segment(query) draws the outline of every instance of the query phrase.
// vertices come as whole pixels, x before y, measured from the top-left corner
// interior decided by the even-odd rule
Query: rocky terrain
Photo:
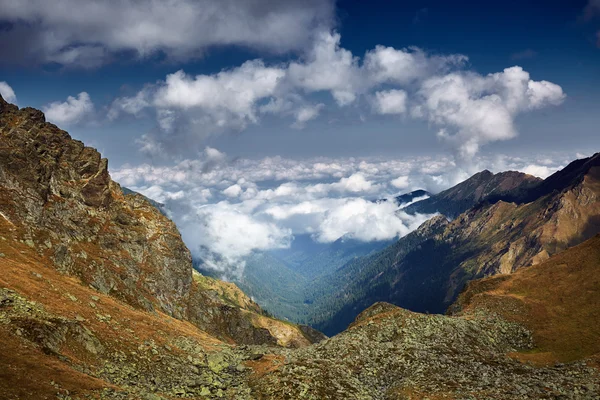
[[[477,273],[510,272],[535,261],[539,264],[506,277],[490,278],[470,284],[448,315],[419,314],[385,303],[370,304],[345,332],[328,339],[312,329],[273,319],[235,286],[193,272],[190,255],[173,223],[140,195],[126,194],[109,177],[106,159],[52,124],[45,123],[43,113],[29,108],[21,109],[0,100],[0,377],[0,399],[173,399],[177,398],[286,399],[600,399],[598,276],[600,236],[564,252],[559,251],[584,240],[597,213],[597,157],[579,164],[580,178],[536,201],[522,204],[498,202],[472,209],[450,222],[440,216],[425,223],[395,255],[417,251],[434,254],[428,244],[443,240],[460,249],[468,239],[491,254],[512,254],[514,267],[501,269],[481,252],[466,259]],[[488,231],[507,241],[502,249],[482,239]]]
[[[141,195],[123,193],[119,185],[110,179],[107,161],[95,150],[85,146],[54,125],[45,122],[43,112],[29,108],[19,109],[0,98],[0,258],[2,265],[0,308],[0,328],[3,346],[0,356],[7,367],[0,381],[0,398],[51,398],[55,395],[103,388],[135,394],[133,398],[155,391],[177,394],[184,388],[191,393],[221,393],[238,372],[217,382],[202,374],[202,365],[210,372],[206,352],[216,351],[222,359],[234,344],[268,344],[284,346],[305,346],[324,337],[307,328],[276,320],[265,315],[260,308],[233,285],[194,274],[190,254],[174,224]],[[37,370],[44,381],[31,382],[27,377],[30,369]]]

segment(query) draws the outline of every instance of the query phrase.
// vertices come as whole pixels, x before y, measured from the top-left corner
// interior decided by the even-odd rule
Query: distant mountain
[[[516,173],[494,175],[484,172],[446,191],[428,206],[437,207],[440,198],[459,200],[466,199],[470,202],[478,201],[474,207],[457,216],[451,222],[442,216],[435,217],[410,234],[380,252],[354,260],[313,284],[310,298],[316,302],[310,323],[330,335],[343,329],[365,308],[378,301],[386,301],[415,311],[441,313],[452,303],[466,282],[480,277],[512,272],[521,268],[544,261],[550,256],[588,239],[600,231],[600,155],[577,161],[543,181]],[[513,187],[520,199],[538,196],[534,201],[519,204],[509,203],[491,195],[495,194],[512,195],[505,187]],[[504,188],[496,189],[490,186],[490,182],[504,183]]]
[[[511,171],[494,174],[487,170],[484,170],[451,188],[431,196],[427,199],[413,203],[403,210],[409,213],[421,213],[430,214],[438,212],[450,218],[454,218],[474,206],[480,202],[490,199],[497,199],[504,195],[524,192],[540,184],[542,180],[533,176],[519,172]]]
[[[420,197],[423,201],[425,197],[432,197],[431,193],[424,190],[419,189],[411,192],[400,195],[395,197],[396,205],[400,206],[408,204],[420,199]]]

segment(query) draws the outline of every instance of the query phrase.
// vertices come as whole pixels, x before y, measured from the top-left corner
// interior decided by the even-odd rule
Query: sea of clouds
[[[216,149],[207,147],[195,160],[188,159],[169,166],[155,166],[148,164],[125,166],[111,172],[113,178],[125,186],[164,204],[181,231],[184,240],[196,258],[201,258],[207,267],[223,272],[224,276],[241,273],[244,267],[244,259],[253,252],[289,247],[295,235],[310,234],[314,240],[323,243],[332,242],[343,236],[367,242],[385,240],[403,236],[415,229],[431,215],[410,215],[404,212],[392,201],[380,202],[375,201],[418,189],[436,193],[460,182],[479,170],[486,168],[493,171],[518,170],[544,178],[580,155],[556,153],[534,158],[509,156],[477,156],[468,170],[458,165],[451,155],[392,158],[326,158],[296,159],[269,157],[255,160],[247,159],[232,159]]]

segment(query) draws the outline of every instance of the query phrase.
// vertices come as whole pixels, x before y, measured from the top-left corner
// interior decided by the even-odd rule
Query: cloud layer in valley
[[[110,173],[122,185],[137,191],[166,205],[195,257],[203,259],[207,266],[221,272],[225,277],[242,273],[246,259],[252,252],[287,247],[297,234],[309,234],[318,242],[332,242],[343,236],[363,241],[387,240],[405,235],[416,228],[430,216],[426,215],[409,215],[403,212],[392,202],[373,202],[419,188],[437,192],[451,186],[468,177],[451,156],[429,157],[410,157],[403,159],[375,158],[322,158],[298,160],[270,156],[259,160],[241,159],[232,160],[214,148],[207,148],[195,159],[182,161],[172,166],[154,166],[147,164],[123,167]],[[476,157],[475,164],[496,171],[519,170],[545,177],[567,163],[574,155],[553,155],[535,159],[503,156],[489,157]]]

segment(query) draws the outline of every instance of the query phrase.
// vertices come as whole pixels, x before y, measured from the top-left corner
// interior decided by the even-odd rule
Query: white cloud
[[[367,52],[364,59],[364,65],[367,72],[368,79],[375,83],[387,83],[407,84],[447,70],[454,67],[462,67],[469,59],[463,55],[453,55],[443,56],[429,55],[419,48],[414,47],[399,50],[394,48],[377,45],[374,50]]]
[[[398,189],[406,189],[409,185],[409,177],[407,176],[400,176],[390,182],[392,186]]]
[[[350,192],[354,193],[363,192],[367,192],[371,190],[374,186],[371,182],[366,179],[364,173],[355,173],[350,176],[346,178],[341,178],[338,183],[331,184],[331,188],[344,192]]]
[[[10,103],[16,103],[17,99],[14,91],[10,85],[8,85],[8,83],[4,81],[0,81],[0,93],[4,99],[6,101]]]
[[[152,135],[148,134],[144,134],[134,141],[139,147],[139,151],[143,154],[150,156],[159,157],[164,154],[164,150],[163,145]]]
[[[560,86],[544,81],[538,82],[530,80],[529,74],[520,67],[506,68],[503,72],[483,76],[473,73],[454,73],[430,78],[425,81],[419,91],[420,101],[413,111],[414,115],[424,117],[441,128],[437,135],[454,145],[460,160],[467,160],[475,155],[483,144],[494,141],[511,139],[517,135],[517,130],[514,124],[514,118],[517,114],[549,105],[558,105],[564,100],[565,96]]]
[[[259,59],[247,61],[240,66],[209,75],[190,76],[181,70],[166,76],[165,80],[145,87],[135,96],[115,100],[109,111],[109,120],[122,112],[138,115],[145,107],[154,107],[158,125],[166,135],[156,135],[156,140],[168,142],[163,146],[166,151],[188,148],[214,134],[230,131],[241,131],[251,124],[257,124],[265,113],[294,118],[291,127],[300,129],[323,111],[327,104],[313,102],[318,92],[330,92],[338,107],[354,106],[358,108],[365,103],[356,100],[363,96],[370,101],[373,114],[405,114],[413,118],[422,118],[439,127],[438,136],[453,144],[460,161],[468,160],[486,143],[514,138],[518,133],[513,120],[518,114],[562,103],[565,97],[561,87],[551,82],[531,80],[528,72],[517,66],[486,76],[463,70],[468,60],[466,56],[458,54],[440,55],[428,53],[418,48],[396,49],[378,45],[361,59],[342,47],[339,32],[321,31],[304,57],[285,63],[270,65]]]
[[[343,106],[352,103],[356,98],[356,87],[360,81],[358,59],[350,51],[340,47],[341,36],[337,33],[322,32],[317,38],[305,62],[290,62],[288,69],[289,79],[292,85],[308,92],[330,91],[338,105]]]
[[[115,120],[120,114],[124,113],[133,115],[137,117],[146,108],[151,106],[149,97],[150,95],[147,89],[143,89],[134,96],[132,97],[122,97],[115,99],[109,108],[107,116],[110,120]]]
[[[308,121],[312,120],[318,117],[322,108],[324,107],[324,103],[320,103],[315,105],[308,105],[301,108],[295,111],[295,115],[296,121],[291,126],[298,129],[302,129]]]
[[[407,107],[407,93],[403,90],[394,89],[394,90],[376,92],[373,101],[373,106],[376,113],[383,114],[405,114]]]
[[[0,19],[11,23],[0,35],[0,44],[10,48],[24,59],[42,62],[56,62],[67,66],[95,67],[110,61],[118,54],[131,53],[140,58],[163,54],[174,61],[200,57],[209,47],[234,45],[277,53],[301,50],[307,46],[315,31],[328,30],[334,22],[334,1],[322,0],[292,0],[277,2],[262,0],[237,1],[233,0],[172,0],[167,2],[156,0],[110,0],[104,1],[82,0],[60,0],[53,2],[42,0],[0,0]]]
[[[286,246],[295,234],[310,234],[319,241],[333,241],[344,235],[365,241],[388,239],[408,233],[422,222],[427,216],[412,217],[397,211],[393,202],[377,203],[372,200],[388,198],[398,193],[421,189],[436,193],[471,176],[448,156],[389,158],[321,158],[296,160],[279,157],[269,157],[257,160],[243,159],[229,160],[226,154],[210,147],[204,149],[195,159],[181,161],[172,166],[153,166],[146,164],[124,167],[111,173],[112,177],[123,185],[165,204],[182,232],[184,239],[196,256],[202,256],[211,266],[229,274],[238,273],[243,269],[245,257],[253,251]],[[576,156],[561,154],[540,155],[536,158],[511,156],[495,157],[474,156],[473,163],[480,170],[487,168],[493,171],[518,170],[542,176],[554,171]]]
[[[422,223],[427,220],[430,216],[421,215],[413,216],[397,210],[397,206],[392,201],[375,203],[359,198],[346,200],[343,205],[327,211],[316,235],[317,240],[324,242],[332,242],[343,236],[349,237],[363,241],[372,241],[392,239],[397,236],[403,236],[415,229]]]
[[[245,265],[244,258],[256,250],[263,250],[288,247],[292,237],[290,229],[283,229],[272,223],[260,221],[249,215],[238,211],[236,207],[224,202],[197,209],[195,215],[191,216],[186,222],[178,224],[183,237],[194,256],[202,259],[207,267],[220,271],[236,274],[240,277]]]
[[[521,173],[522,172],[542,178],[545,178],[549,176],[553,173],[556,172],[556,169],[547,167],[547,166],[531,164],[532,165],[528,165],[521,169]]]
[[[224,194],[229,197],[239,197],[243,190],[239,184],[234,184],[223,190],[223,194]]]
[[[90,116],[94,110],[94,106],[87,92],[81,92],[77,97],[69,96],[65,102],[53,102],[42,108],[47,119],[48,120],[59,125],[71,125],[81,122],[86,117]]]

